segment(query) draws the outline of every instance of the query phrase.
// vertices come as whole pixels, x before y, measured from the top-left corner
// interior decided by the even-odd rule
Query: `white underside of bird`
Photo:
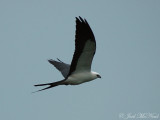
[[[81,72],[70,75],[66,81],[64,81],[65,84],[72,85],[77,85],[82,83],[91,81],[97,78],[97,73],[95,72],[90,72],[88,71],[84,72],[85,71]]]

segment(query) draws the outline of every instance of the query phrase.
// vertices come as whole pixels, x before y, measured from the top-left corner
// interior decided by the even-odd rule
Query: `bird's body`
[[[69,85],[76,85],[81,84],[85,82],[88,82],[97,78],[96,73],[95,72],[91,72],[87,71],[88,72],[83,72],[77,73],[70,75],[64,83],[65,83]]]
[[[80,18],[82,17],[77,18],[76,16],[76,27],[75,46],[75,50],[71,64],[71,65],[65,63],[58,59],[58,61],[52,60],[48,60],[51,64],[55,66],[62,74],[64,77],[64,79],[56,82],[43,84],[38,84],[34,86],[42,86],[49,85],[49,86],[43,89],[37,91],[40,91],[54,87],[60,85],[78,85],[85,82],[88,82],[97,78],[101,78],[101,77],[98,73],[94,72],[91,71],[91,66],[94,55],[96,51],[96,43],[94,35],[88,23],[85,19]]]

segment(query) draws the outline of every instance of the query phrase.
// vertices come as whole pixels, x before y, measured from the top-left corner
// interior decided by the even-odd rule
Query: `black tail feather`
[[[59,85],[65,85],[62,83],[66,80],[63,80],[55,82],[51,83],[41,84],[33,85],[37,87],[37,86],[41,86],[50,85],[47,87],[34,92],[33,93],[45,90]]]
[[[37,86],[41,86],[50,85],[52,83],[48,83],[44,84],[40,84],[34,85],[36,87]]]
[[[50,88],[54,86],[49,85],[51,86],[44,88],[37,91],[31,93],[34,93],[45,90]]]

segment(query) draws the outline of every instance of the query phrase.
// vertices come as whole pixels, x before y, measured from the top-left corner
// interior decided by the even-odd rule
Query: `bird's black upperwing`
[[[96,43],[94,35],[88,23],[85,19],[80,18],[82,17],[77,18],[76,16],[76,27],[75,44],[75,50],[72,60],[69,73],[68,76],[74,73],[84,71],[90,71],[91,69],[92,60],[94,56],[96,49]]]

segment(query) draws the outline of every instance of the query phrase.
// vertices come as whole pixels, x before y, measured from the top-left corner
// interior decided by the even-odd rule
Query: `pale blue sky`
[[[160,65],[160,11],[160,0],[83,0],[79,1],[73,0],[13,0],[0,0],[0,74],[0,120],[119,120],[119,113],[160,113]],[[58,58],[65,62],[70,63],[74,50],[75,24],[75,16],[80,16],[87,19],[95,35],[97,42],[97,51],[94,58],[92,70],[101,74],[102,78],[94,81],[76,86],[61,86],[34,94],[30,93],[39,89],[34,87],[34,84],[51,82],[63,79],[60,73],[51,65],[47,61],[47,59],[54,59]]]

